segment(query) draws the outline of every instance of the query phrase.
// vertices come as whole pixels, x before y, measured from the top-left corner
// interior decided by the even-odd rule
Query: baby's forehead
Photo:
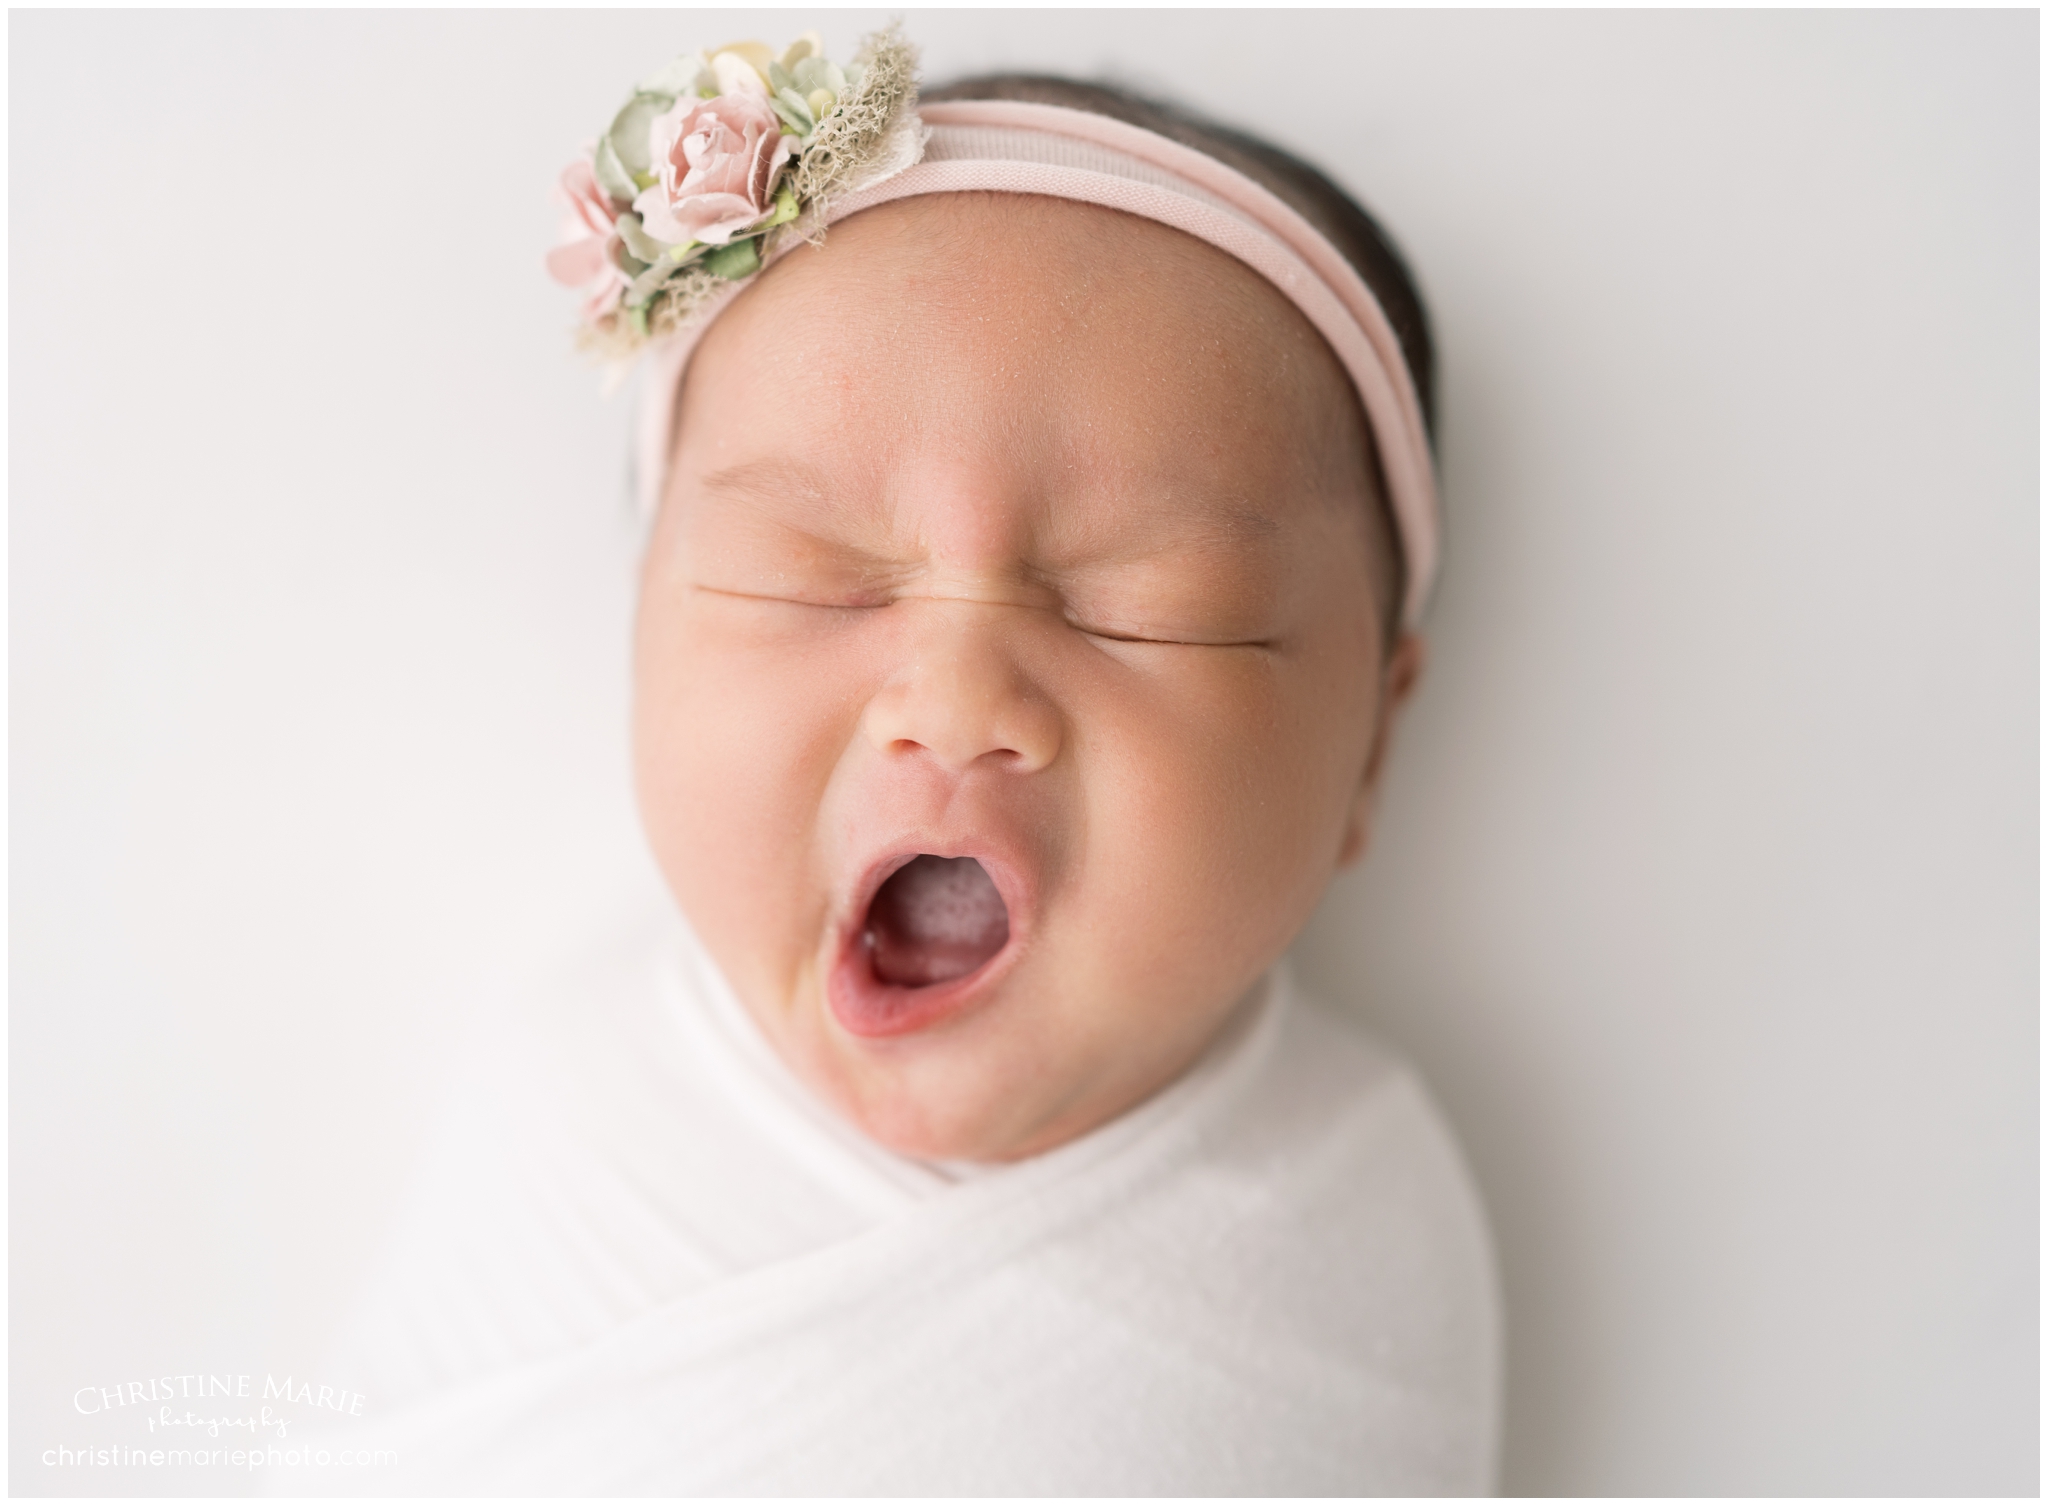
[[[1305,337],[1327,354],[1328,347],[1287,297],[1239,259],[1169,225],[1096,204],[1033,194],[979,191],[920,195],[884,203],[833,226],[826,241],[793,255],[760,280],[763,286],[796,282],[831,299],[842,314],[865,307],[890,315],[909,311],[880,302],[890,290],[915,289],[932,298],[999,285],[1016,300],[1069,320],[1094,307],[1123,311],[1148,305],[1222,326],[1256,325]]]
[[[1366,452],[1363,417],[1343,366],[1306,318],[1255,270],[1188,234],[1111,208],[1029,195],[980,192],[925,195],[885,204],[835,225],[822,246],[799,250],[766,271],[707,332],[685,384],[683,438],[707,425],[751,429],[770,410],[785,428],[826,436],[867,454],[915,443],[1027,446],[1075,465],[1170,473],[1251,467],[1272,475],[1335,465],[1352,482]]]

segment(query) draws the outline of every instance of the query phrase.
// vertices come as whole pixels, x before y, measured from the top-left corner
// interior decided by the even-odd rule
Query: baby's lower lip
[[[877,936],[871,923],[874,897],[842,939],[838,954],[827,980],[826,1002],[837,1022],[852,1035],[868,1038],[896,1037],[927,1029],[972,1007],[988,995],[1017,948],[1020,915],[1014,885],[1001,885],[1009,931],[995,951],[964,973],[918,986],[914,980],[904,981],[901,948],[892,949],[888,936]]]
[[[978,998],[987,973],[1002,959],[1002,953],[973,973],[946,983],[914,988],[888,984],[878,979],[862,947],[846,948],[828,983],[827,1002],[836,1020],[852,1035],[871,1038],[898,1036],[922,1030],[959,1013]]]

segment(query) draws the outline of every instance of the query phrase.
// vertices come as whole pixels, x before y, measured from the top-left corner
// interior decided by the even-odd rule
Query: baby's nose
[[[907,658],[868,705],[863,726],[872,743],[887,755],[923,752],[953,773],[979,765],[1017,773],[1032,773],[1052,763],[1061,746],[1061,720],[1055,705],[1025,676],[1004,639],[1018,627],[1018,609],[975,604],[934,602],[906,605],[924,618],[906,644]]]

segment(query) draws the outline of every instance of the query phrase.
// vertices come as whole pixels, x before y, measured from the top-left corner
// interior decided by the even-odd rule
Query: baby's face
[[[1289,944],[1337,868],[1361,850],[1388,714],[1420,662],[1411,640],[1384,666],[1367,520],[1373,483],[1348,385],[1333,356],[1283,296],[1229,257],[1176,232],[1093,206],[1010,196],[938,195],[862,213],[762,275],[706,333],[684,386],[672,475],[646,558],[637,631],[635,752],[641,804],[653,849],[681,906],[771,1041],[806,1083],[879,1141],[911,1155],[990,1160],[1039,1152],[1107,1121],[1182,1072]]]

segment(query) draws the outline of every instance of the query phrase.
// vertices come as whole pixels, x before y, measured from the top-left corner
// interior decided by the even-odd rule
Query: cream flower
[[[770,55],[765,45],[758,43],[732,45],[713,54],[709,62],[718,94],[751,94],[765,98],[769,92],[764,74]]]

